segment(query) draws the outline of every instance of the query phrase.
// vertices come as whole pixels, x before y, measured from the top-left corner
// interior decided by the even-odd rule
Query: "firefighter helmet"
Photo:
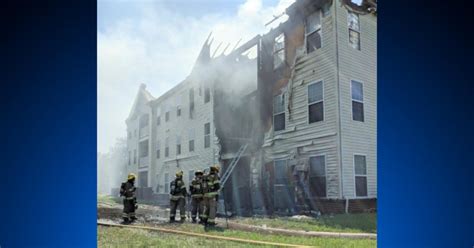
[[[176,172],[176,177],[182,177],[183,175],[183,171],[181,170]]]
[[[219,164],[216,164],[212,166],[211,165],[210,170],[215,172],[219,172],[220,167]]]
[[[129,173],[127,179],[128,180],[135,180],[136,179],[136,175],[133,173]]]
[[[195,172],[195,176],[199,175],[203,175],[203,171],[202,170],[198,170]]]

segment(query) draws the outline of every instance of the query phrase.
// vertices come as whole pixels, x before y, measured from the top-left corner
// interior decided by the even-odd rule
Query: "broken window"
[[[165,140],[165,157],[169,157],[169,137],[166,137]]]
[[[273,104],[273,121],[274,131],[278,131],[286,129],[285,128],[285,107],[284,109],[285,101],[285,96],[282,92],[282,94],[275,96],[274,95]]]
[[[169,193],[169,188],[170,184],[169,177],[169,173],[165,173],[164,176],[164,190],[165,192],[163,193]]]
[[[326,197],[326,173],[325,160],[325,156],[315,156],[309,158],[310,166],[309,181],[312,194],[316,197]]]
[[[137,162],[137,151],[138,150],[134,149],[134,154],[133,163],[136,164]]]
[[[190,129],[189,132],[189,152],[193,152],[194,150],[194,146],[195,134],[194,129]]]
[[[275,160],[274,162],[275,184],[282,184],[287,185],[288,183],[288,175],[287,160]]]
[[[349,36],[349,40],[350,46],[354,48],[355,49],[360,50],[360,30],[359,19],[359,15],[353,12],[348,12],[347,18],[348,24]]]
[[[204,126],[204,148],[206,148],[210,147],[210,123],[206,123]]]
[[[176,155],[180,155],[181,153],[181,137],[182,136],[178,135],[176,137]]]
[[[204,103],[206,103],[210,101],[210,89],[211,88],[205,87],[204,94]]]
[[[192,119],[193,119],[194,115],[194,110],[195,106],[194,105],[194,91],[192,87],[190,90],[189,88],[189,118]]]
[[[274,66],[273,68],[278,68],[285,60],[285,38],[284,33],[279,34],[274,40],[273,52]]]
[[[309,123],[319,122],[324,120],[324,111],[323,90],[323,82],[319,81],[308,86],[308,111]]]
[[[307,17],[306,20],[305,32],[306,34],[306,45],[307,53],[311,53],[317,49],[321,48],[322,39],[321,36],[321,11],[317,11]]]
[[[366,157],[363,155],[354,155],[354,166],[355,176],[356,196],[358,197],[362,197],[367,196],[367,176]]]
[[[156,147],[156,158],[159,159],[160,157],[160,140],[157,140]]]
[[[364,112],[363,91],[363,84],[359,82],[352,80],[351,81],[351,86],[352,106],[352,116],[354,121],[359,121],[364,122]]]

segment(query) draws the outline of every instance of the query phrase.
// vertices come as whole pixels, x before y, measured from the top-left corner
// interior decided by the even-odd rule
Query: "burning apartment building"
[[[138,173],[139,197],[163,204],[167,204],[170,182],[177,170],[183,170],[185,179],[191,180],[196,169],[204,170],[215,164],[220,164],[224,178],[223,196],[228,210],[240,215],[286,213],[295,213],[303,211],[338,212],[356,212],[376,208],[377,190],[377,111],[376,57],[377,21],[375,1],[364,1],[359,5],[343,0],[299,0],[286,9],[287,20],[265,34],[259,35],[225,55],[211,56],[209,36],[205,42],[192,71],[183,81],[161,96],[155,98],[141,85],[127,121],[128,172]]]

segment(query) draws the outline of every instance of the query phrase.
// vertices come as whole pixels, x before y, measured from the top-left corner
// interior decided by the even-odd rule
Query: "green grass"
[[[254,247],[256,246],[237,242],[227,241],[210,240],[196,237],[186,237],[182,235],[166,234],[148,231],[132,229],[126,229],[111,227],[98,227],[98,246],[101,247],[129,246],[138,247],[204,247]],[[205,230],[201,225],[189,224],[185,224],[169,225],[163,226],[167,228],[174,228],[179,230],[216,235],[264,241],[293,244],[306,245],[320,247],[376,247],[376,240],[362,239],[352,240],[354,239],[330,238],[318,238],[298,237],[277,235],[259,234],[260,233],[224,229],[218,228],[211,230]]]
[[[232,221],[240,223],[254,225],[266,225],[270,227],[300,230],[311,231],[347,232],[355,233],[359,232],[376,233],[377,227],[377,217],[376,213],[366,213],[362,214],[340,214],[332,216],[322,216],[317,219],[313,218],[309,219],[300,219],[300,220],[287,217],[282,217],[270,219],[268,218],[237,218]]]

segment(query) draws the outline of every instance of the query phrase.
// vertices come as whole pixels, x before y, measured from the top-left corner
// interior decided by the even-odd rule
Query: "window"
[[[189,152],[193,152],[194,150],[194,146],[195,134],[194,129],[190,129],[189,132]]]
[[[355,178],[356,196],[358,197],[362,197],[367,196],[367,174],[366,161],[366,157],[362,155],[354,155],[354,162]]]
[[[282,94],[275,96],[274,95],[273,104],[273,121],[274,131],[278,131],[286,129],[285,128],[285,111],[284,107],[285,103],[285,96],[282,92]]]
[[[143,187],[141,188],[148,187],[148,171],[141,171],[140,173],[139,171],[138,180],[138,187]]]
[[[321,36],[321,13],[322,12],[318,11],[310,15],[306,18],[306,24],[305,28],[306,38],[306,47],[307,53],[310,53],[320,48],[321,48],[322,39]]]
[[[137,162],[137,151],[138,150],[134,149],[134,154],[133,163],[136,164]]]
[[[148,126],[149,119],[149,115],[147,114],[145,114],[141,116],[140,115],[139,124],[140,129]]]
[[[147,157],[148,155],[148,148],[149,144],[148,140],[146,140],[139,143],[139,150],[138,148],[139,153],[139,157],[142,158]]]
[[[134,132],[134,137],[137,137],[137,129],[135,129]]]
[[[178,135],[176,137],[176,155],[180,155],[181,153],[181,137],[182,136]]]
[[[210,123],[206,123],[204,126],[204,148],[206,148],[210,147]]]
[[[192,119],[193,119],[194,115],[194,91],[192,87],[190,90],[189,88],[189,118]]]
[[[210,101],[210,88],[206,87],[204,91],[204,103],[206,103]]]
[[[170,184],[169,179],[169,173],[165,173],[164,176],[164,182],[165,186],[164,188],[165,192],[163,193],[169,193],[169,188]]]
[[[160,157],[160,142],[161,141],[157,140],[156,147],[156,158],[159,159]]]
[[[274,169],[275,179],[274,184],[281,184],[286,185],[290,182],[288,182],[288,177],[287,160],[275,160],[274,163]]]
[[[352,108],[352,117],[354,121],[359,121],[364,122],[364,112],[363,91],[363,84],[359,82],[352,80],[351,81],[351,88]]]
[[[352,12],[348,12],[347,18],[349,35],[349,45],[355,49],[360,50],[360,29],[359,18],[358,14]]]
[[[326,197],[326,175],[325,160],[325,156],[315,156],[309,158],[310,166],[309,181],[312,194],[316,197]]]
[[[308,86],[308,111],[309,123],[319,122],[324,120],[324,113],[323,92],[323,82],[319,81]]]
[[[157,108],[157,126],[160,126],[161,122],[161,108]]]
[[[274,41],[273,52],[274,69],[279,67],[285,60],[285,38],[284,33],[282,33],[276,37]]]
[[[165,121],[168,122],[170,118],[170,105],[166,105],[165,110],[166,108],[165,117]]]
[[[128,165],[131,165],[131,161],[132,155],[130,150],[128,153]]]
[[[131,139],[132,138],[132,134],[131,131],[128,131],[127,136],[128,139]]]
[[[176,98],[177,113],[177,117],[181,116],[181,95],[178,95]]]
[[[166,137],[165,140],[165,157],[169,157],[169,137]]]

